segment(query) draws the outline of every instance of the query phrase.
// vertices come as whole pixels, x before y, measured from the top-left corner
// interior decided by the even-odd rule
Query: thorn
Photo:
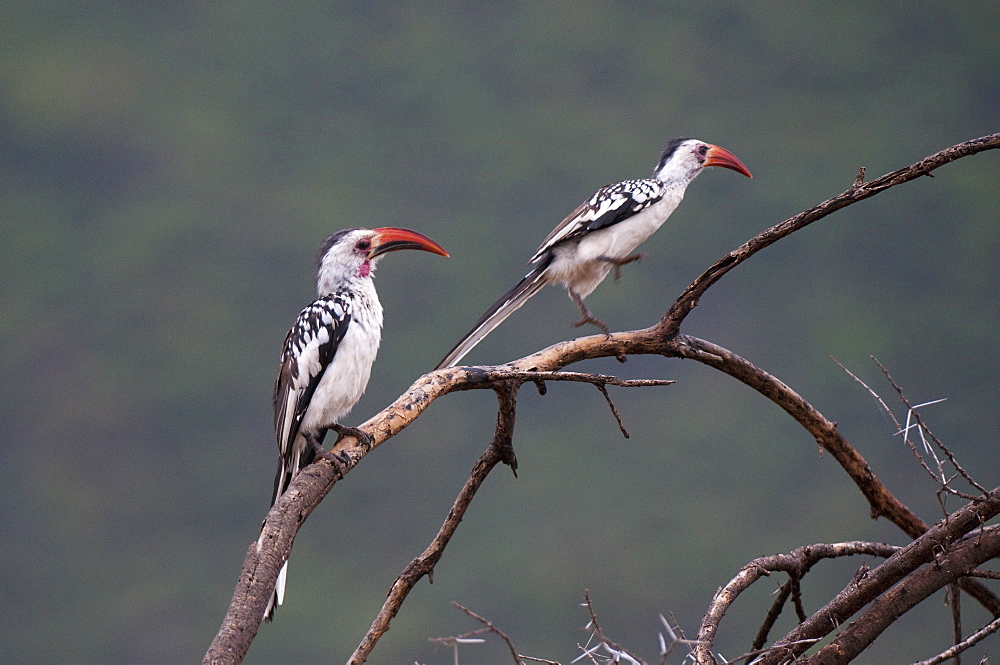
[[[854,184],[854,188],[861,187],[864,183],[865,179],[866,167],[861,166],[858,174],[855,179]]]

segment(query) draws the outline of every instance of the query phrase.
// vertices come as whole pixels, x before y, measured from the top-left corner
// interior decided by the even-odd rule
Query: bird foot
[[[570,289],[569,294],[571,298],[577,305],[583,315],[581,320],[573,324],[576,328],[588,323],[590,323],[598,327],[602,330],[606,337],[610,337],[610,332],[606,324],[595,317],[586,305],[583,298]]]
[[[333,466],[339,479],[343,479],[346,469],[351,463],[351,459],[346,453],[342,451],[338,454],[330,451],[323,447],[319,440],[315,437],[307,436],[306,441],[311,447],[315,458],[322,458],[330,462]]]
[[[620,259],[603,256],[597,258],[598,260],[605,261],[613,264],[615,268],[615,276],[614,278],[617,282],[621,277],[621,267],[630,263],[640,261],[646,257],[646,253],[636,253]]]
[[[593,317],[593,316],[588,313],[580,320],[573,324],[574,327],[580,327],[588,323],[595,325],[604,333],[606,337],[610,337],[610,331],[606,324],[602,321]]]
[[[334,423],[328,428],[338,433],[339,436],[338,441],[345,436],[353,436],[357,438],[360,443],[364,448],[369,449],[374,445],[374,440],[369,434],[358,428],[346,426]]]

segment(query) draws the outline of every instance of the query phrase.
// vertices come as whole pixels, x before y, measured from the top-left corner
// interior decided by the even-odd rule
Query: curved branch
[[[806,660],[807,665],[834,665],[848,663],[869,646],[879,635],[902,615],[934,593],[944,588],[968,571],[983,562],[1000,554],[1000,527],[989,527],[974,537],[960,542],[948,551],[935,557],[919,570],[902,581],[876,600],[871,605],[857,620],[852,622],[830,643],[813,656]]]
[[[830,213],[922,175],[958,158],[1000,147],[1000,134],[993,134],[953,146],[905,168],[861,184],[763,232],[715,263],[686,289],[657,324],[643,330],[586,337],[557,344],[513,362],[495,367],[461,367],[434,371],[417,379],[403,395],[359,427],[373,438],[372,446],[364,446],[353,437],[343,437],[334,449],[351,460],[338,469],[325,458],[301,470],[267,515],[259,546],[248,552],[233,599],[222,626],[204,658],[205,663],[240,663],[255,636],[281,564],[286,559],[299,526],[332,488],[333,484],[373,448],[386,442],[416,419],[433,400],[455,391],[475,389],[495,389],[508,380],[523,380],[524,372],[555,372],[572,363],[593,358],[648,354],[682,358],[684,349],[672,341],[688,312],[695,307],[706,290],[727,272],[763,248]],[[920,522],[905,516],[907,533]],[[989,592],[976,597],[992,596],[995,607],[1000,605]],[[869,468],[865,473],[875,479]]]
[[[684,319],[696,306],[707,289],[729,271],[758,252],[790,234],[847,206],[875,195],[889,188],[931,173],[935,169],[963,157],[1000,147],[1000,132],[958,144],[929,156],[918,162],[865,183],[861,172],[851,188],[759,234],[720,259],[693,282],[673,304],[657,325],[663,334],[670,335],[676,333]]]
[[[812,566],[823,559],[865,554],[888,558],[901,548],[881,543],[852,541],[832,544],[815,544],[797,548],[790,553],[761,557],[745,565],[737,575],[728,584],[717,591],[702,622],[696,646],[692,655],[695,663],[715,663],[711,650],[714,643],[714,638],[723,617],[737,597],[754,583],[772,572],[785,572],[793,579],[801,579]]]
[[[922,592],[929,587],[942,588],[1000,551],[1000,527],[988,527],[977,532],[974,537],[963,539],[965,535],[980,528],[985,521],[1000,514],[1000,487],[988,494],[984,501],[971,503],[957,510],[859,580],[853,582],[822,608],[787,634],[755,661],[760,665],[775,665],[800,656],[817,640],[824,637],[870,603],[875,603],[864,616],[878,632],[866,635],[856,630],[846,629],[844,640],[834,642],[844,649],[854,650],[869,636],[872,640],[884,629],[879,614],[893,622],[908,607],[901,598],[893,595],[880,596],[909,576],[906,584],[897,588],[904,594]],[[886,603],[885,598],[897,599],[901,611]],[[933,564],[917,575],[910,575],[926,564]],[[834,658],[823,662],[837,662],[835,656],[828,654],[824,658]],[[866,623],[860,620],[851,625]]]

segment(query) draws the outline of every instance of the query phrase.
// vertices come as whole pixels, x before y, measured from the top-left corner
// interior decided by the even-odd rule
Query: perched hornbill
[[[664,150],[651,178],[622,181],[603,187],[562,221],[549,235],[528,262],[535,265],[521,281],[494,303],[438,365],[437,369],[454,366],[485,337],[546,284],[562,282],[584,315],[575,326],[592,323],[608,334],[608,327],[593,315],[584,301],[611,271],[640,258],[631,253],[661,226],[681,202],[688,184],[707,166],[726,167],[752,178],[751,173],[732,153],[718,146],[694,139],[676,138]]]
[[[296,473],[314,460],[317,454],[324,454],[321,444],[327,430],[332,429],[342,436],[348,433],[370,440],[362,431],[339,424],[362,395],[367,385],[380,342],[384,314],[372,280],[376,263],[384,253],[404,249],[418,249],[449,256],[442,247],[426,236],[410,230],[388,227],[373,229],[348,229],[332,234],[323,243],[317,256],[317,289],[319,297],[303,310],[285,338],[274,394],[275,428],[279,451],[279,463],[274,486],[273,504],[286,489]],[[274,593],[265,610],[265,618],[270,621],[277,605],[282,603],[287,572],[287,560],[279,573]]]

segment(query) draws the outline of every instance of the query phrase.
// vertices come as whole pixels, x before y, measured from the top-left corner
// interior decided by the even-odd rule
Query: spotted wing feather
[[[274,391],[275,429],[280,455],[280,461],[275,483],[274,500],[283,492],[294,473],[311,460],[310,451],[294,451],[294,442],[313,395],[326,369],[330,365],[351,322],[351,300],[341,293],[335,293],[318,299],[304,309],[286,336],[281,355],[279,372]]]
[[[663,183],[655,179],[637,179],[622,181],[603,187],[571,213],[552,231],[529,261],[529,263],[536,263],[557,244],[580,237],[590,232],[609,227],[621,222],[660,200],[665,192]]]

